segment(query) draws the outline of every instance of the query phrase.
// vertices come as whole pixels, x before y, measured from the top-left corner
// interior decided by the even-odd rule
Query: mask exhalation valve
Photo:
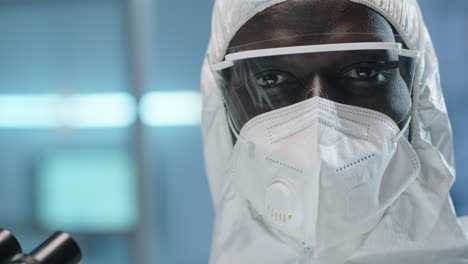
[[[281,180],[277,180],[271,184],[268,188],[266,192],[265,201],[265,217],[269,219],[277,225],[288,226],[298,221],[299,215],[295,212],[297,212],[298,200],[294,191],[292,187],[287,183]]]

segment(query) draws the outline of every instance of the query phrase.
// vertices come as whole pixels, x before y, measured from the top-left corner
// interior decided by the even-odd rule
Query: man
[[[206,165],[216,212],[211,263],[468,263],[468,241],[460,223],[456,218],[448,192],[454,178],[452,137],[438,77],[437,61],[416,1],[385,0],[217,0],[214,11],[212,34],[202,74],[202,86],[204,105],[202,125],[204,139]]]

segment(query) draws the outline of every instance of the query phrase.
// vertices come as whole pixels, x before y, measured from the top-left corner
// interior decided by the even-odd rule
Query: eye
[[[260,73],[259,77],[256,81],[257,84],[264,88],[270,88],[275,87],[284,83],[288,81],[288,77],[284,74],[283,74],[276,72],[263,72],[265,73]]]
[[[374,67],[368,66],[357,66],[345,72],[343,76],[354,79],[359,79],[361,80],[366,79],[370,79],[374,77],[380,73],[382,69],[378,69]]]
[[[265,70],[265,71],[254,73],[251,79],[253,86],[247,86],[247,89],[251,89],[248,93],[255,98],[254,105],[259,108],[265,108],[265,106],[270,107],[270,110],[282,107],[295,103],[303,92],[301,80],[295,77],[292,73],[278,70]]]
[[[394,69],[398,69],[399,65],[398,61],[371,61],[367,62],[361,62],[353,64],[347,67],[341,71],[341,76],[348,79],[355,81],[383,81],[389,78]]]

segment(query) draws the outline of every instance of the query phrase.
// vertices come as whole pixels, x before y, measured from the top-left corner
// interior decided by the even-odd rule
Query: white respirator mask
[[[231,169],[230,173],[236,189],[255,211],[274,229],[300,242],[314,251],[319,251],[369,231],[378,223],[388,209],[416,178],[420,169],[418,157],[403,133],[408,128],[409,120],[401,131],[392,119],[378,112],[358,107],[340,104],[318,97],[314,97],[300,103],[258,116],[247,123],[238,135],[231,161]]]

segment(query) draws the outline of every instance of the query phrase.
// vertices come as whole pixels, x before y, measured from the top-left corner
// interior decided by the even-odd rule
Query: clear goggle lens
[[[222,91],[227,109],[235,129],[239,132],[244,124],[258,115],[295,104],[313,97],[318,96],[340,103],[371,109],[389,115],[398,125],[408,117],[411,107],[411,92],[417,56],[417,52],[403,48],[401,44],[396,42],[359,42],[279,47],[273,48],[251,50],[246,46],[230,49],[224,61],[211,65],[213,72]]]

